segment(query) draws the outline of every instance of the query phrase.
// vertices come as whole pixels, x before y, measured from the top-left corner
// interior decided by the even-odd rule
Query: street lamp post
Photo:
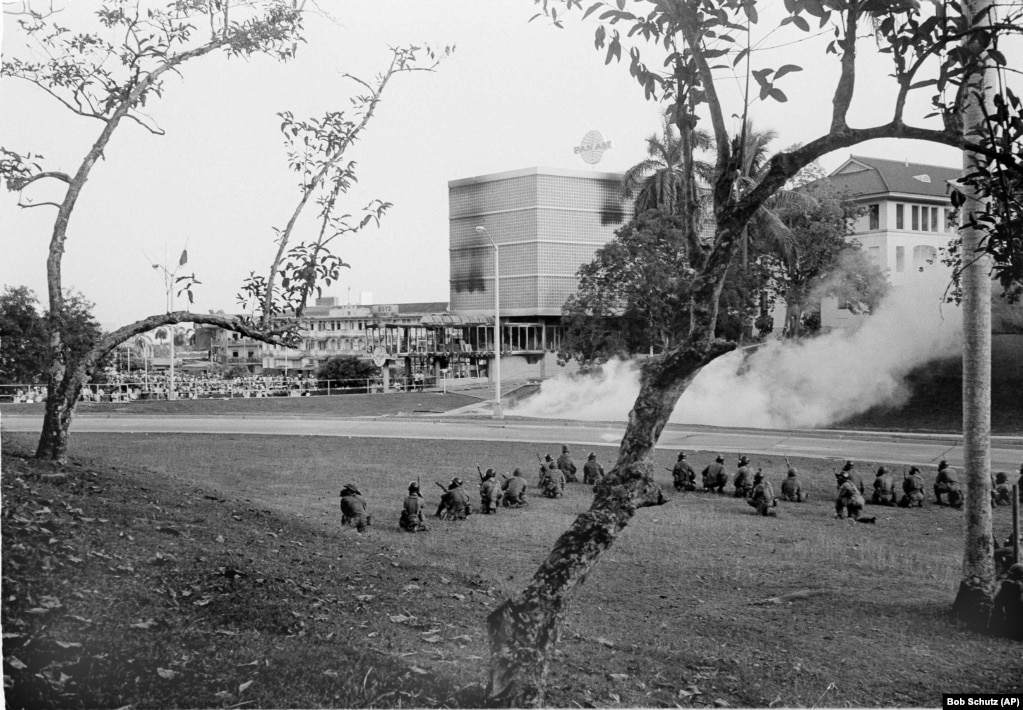
[[[500,309],[499,266],[499,246],[493,239],[486,227],[481,225],[475,228],[476,232],[486,237],[494,248],[495,254],[494,295],[495,299],[494,312],[494,328],[495,368],[495,400],[493,414],[494,418],[502,418],[501,387],[501,344]]]

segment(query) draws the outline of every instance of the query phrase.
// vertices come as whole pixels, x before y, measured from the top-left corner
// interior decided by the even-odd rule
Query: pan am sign
[[[584,135],[580,145],[574,147],[574,152],[582,157],[583,161],[590,165],[595,164],[600,161],[605,150],[612,148],[612,141],[605,141],[601,133],[595,130],[591,130]]]

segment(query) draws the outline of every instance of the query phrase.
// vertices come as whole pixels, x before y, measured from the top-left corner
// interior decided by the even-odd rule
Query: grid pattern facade
[[[500,250],[500,295],[502,316],[560,315],[562,304],[577,289],[576,273],[630,216],[629,207],[620,197],[620,174],[557,170],[532,169],[449,182],[451,310],[455,312],[493,312],[495,250],[487,236],[475,230],[483,225]]]

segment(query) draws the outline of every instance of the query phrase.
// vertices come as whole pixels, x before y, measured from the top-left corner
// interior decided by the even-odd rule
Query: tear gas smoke
[[[958,307],[940,302],[945,282],[939,275],[917,277],[908,284],[895,287],[879,308],[856,329],[844,329],[799,342],[775,340],[755,350],[731,352],[706,366],[682,395],[670,420],[675,423],[767,428],[801,428],[825,426],[878,405],[898,406],[910,396],[904,379],[917,366],[953,356],[961,351],[961,313]],[[640,387],[637,361],[611,361],[597,374],[558,377],[544,382],[539,393],[509,410],[509,414],[537,417],[625,422]]]

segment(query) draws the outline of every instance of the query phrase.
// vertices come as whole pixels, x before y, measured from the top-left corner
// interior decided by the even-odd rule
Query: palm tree
[[[683,141],[669,117],[665,113],[661,134],[653,134],[647,138],[647,157],[626,171],[623,179],[622,194],[624,198],[633,200],[634,211],[637,215],[651,209],[658,209],[669,214],[678,214],[681,208],[683,189],[690,177],[685,174],[684,168]],[[697,128],[692,134],[694,148],[705,149],[712,145],[712,139],[706,131]],[[713,168],[706,162],[694,161],[696,177],[709,179]]]

